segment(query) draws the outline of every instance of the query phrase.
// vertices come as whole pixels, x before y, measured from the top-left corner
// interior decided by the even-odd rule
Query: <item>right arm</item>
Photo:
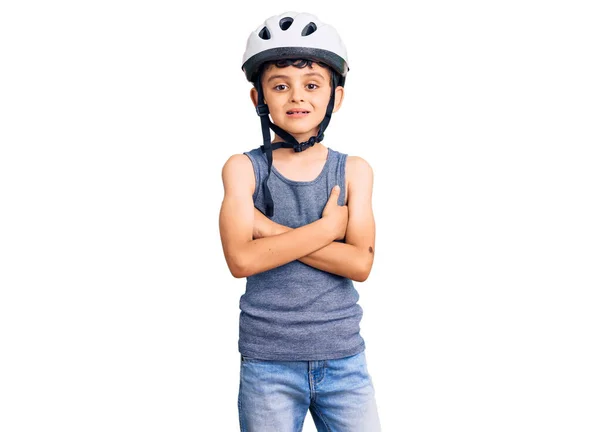
[[[224,195],[219,218],[219,225],[223,250],[228,267],[234,277],[243,278],[281,266],[318,250],[335,240],[338,235],[337,224],[335,220],[324,217],[304,226],[282,234],[253,240],[254,206],[252,195],[256,186],[252,163],[245,154],[237,154],[230,157],[223,166],[222,177],[224,188]]]

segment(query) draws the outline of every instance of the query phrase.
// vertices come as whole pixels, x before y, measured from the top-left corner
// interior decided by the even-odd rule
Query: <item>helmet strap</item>
[[[257,114],[260,116],[263,139],[263,145],[261,148],[266,155],[268,164],[268,170],[267,175],[263,182],[263,190],[266,209],[266,214],[268,217],[272,217],[274,213],[274,203],[269,189],[267,183],[271,173],[272,161],[272,156],[271,137],[269,127],[271,123],[269,116],[269,111],[268,106],[264,102],[264,97],[260,77],[257,80],[258,102],[256,109]]]

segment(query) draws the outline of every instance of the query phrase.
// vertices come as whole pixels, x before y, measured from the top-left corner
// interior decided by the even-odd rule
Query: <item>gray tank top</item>
[[[365,350],[365,343],[360,334],[360,321],[364,312],[358,303],[359,295],[351,279],[320,270],[296,260],[279,267],[247,277],[246,290],[240,299],[239,352],[244,356],[265,360],[304,361],[334,359],[355,355]],[[326,162],[321,173],[313,181],[293,181],[286,178],[272,165],[268,183],[274,203],[273,221],[292,228],[297,228],[313,222],[320,218],[333,186],[338,184],[341,189],[338,204],[343,205],[345,201],[345,166],[347,155],[329,148]],[[259,147],[245,153],[252,162],[255,178],[254,206],[262,212],[266,212],[262,184],[267,175],[267,158]]]

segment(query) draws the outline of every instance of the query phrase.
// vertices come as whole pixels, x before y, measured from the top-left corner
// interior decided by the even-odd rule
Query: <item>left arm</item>
[[[346,170],[346,175],[348,179],[348,220],[345,243],[334,242],[310,254],[298,259],[303,263],[327,272],[346,277],[358,282],[364,282],[369,276],[374,259],[375,235],[375,225],[372,206],[373,172],[371,167],[364,159],[354,156],[348,156]],[[255,209],[255,236],[266,236],[277,235],[294,229],[276,223],[264,216],[259,210]]]

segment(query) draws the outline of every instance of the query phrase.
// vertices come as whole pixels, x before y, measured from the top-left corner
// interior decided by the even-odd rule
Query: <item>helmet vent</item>
[[[270,39],[271,37],[270,33],[267,27],[265,26],[259,33],[258,35],[261,39],[266,40]]]
[[[294,20],[290,17],[284,17],[279,21],[279,25],[281,29],[285,31],[286,30],[290,27]]]
[[[317,30],[317,27],[315,23],[314,22],[310,22],[310,23],[306,25],[302,31],[301,35],[303,36],[307,36],[313,33]]]

